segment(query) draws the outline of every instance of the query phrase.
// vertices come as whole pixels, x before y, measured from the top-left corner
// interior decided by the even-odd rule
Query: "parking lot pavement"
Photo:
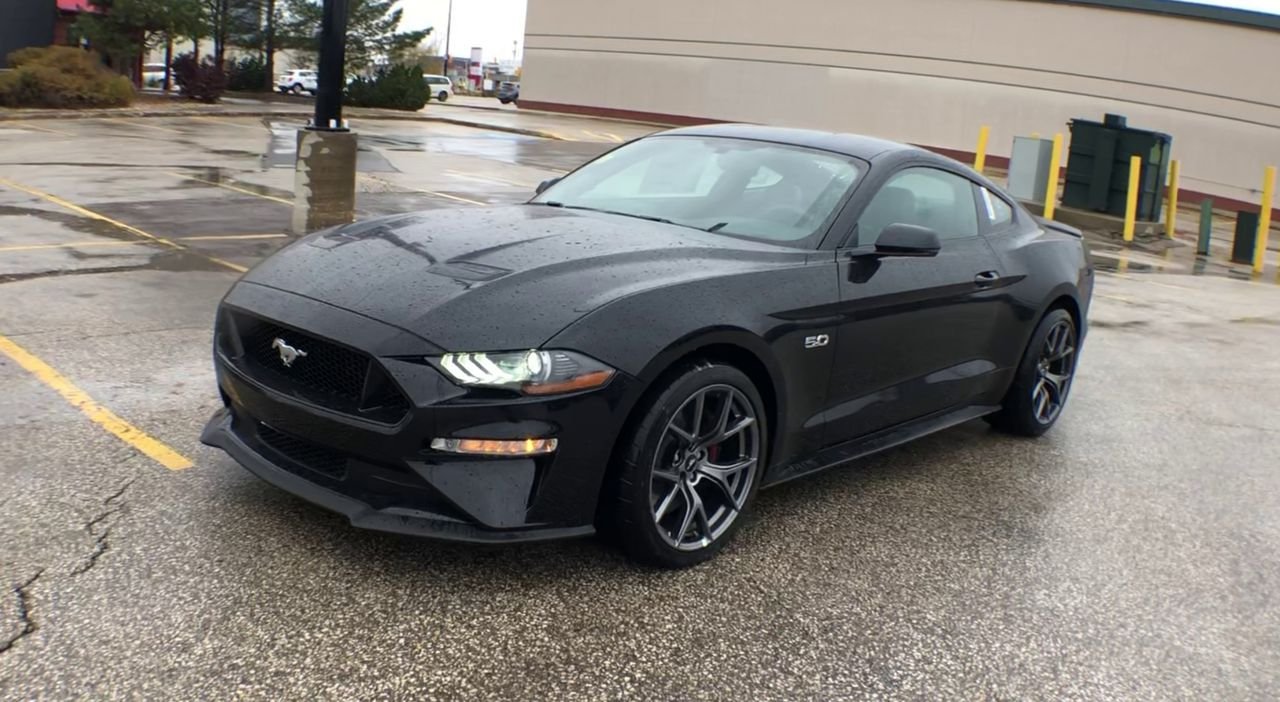
[[[64,698],[783,699],[1273,699],[1280,686],[1280,404],[1280,286],[1273,281],[1155,272],[1140,261],[1100,277],[1079,378],[1064,420],[1041,441],[1006,438],[975,422],[828,473],[765,491],[735,542],[715,561],[681,573],[638,569],[596,540],[497,548],[462,547],[353,530],[340,518],[267,486],[196,438],[218,402],[209,358],[212,313],[237,272],[289,240],[292,173],[276,152],[288,126],[239,117],[212,122],[179,117],[135,124],[85,120],[4,127],[0,136],[0,433],[0,699]],[[381,121],[359,126],[364,139],[358,215],[520,201],[533,185],[608,147],[605,143],[544,140],[441,124]],[[184,460],[166,464],[136,449],[144,436]]]

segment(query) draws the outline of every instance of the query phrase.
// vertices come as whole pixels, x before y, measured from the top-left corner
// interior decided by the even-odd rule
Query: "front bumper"
[[[592,535],[597,501],[613,445],[639,385],[621,373],[599,391],[555,398],[476,398],[446,380],[430,365],[405,359],[440,352],[428,343],[397,329],[319,302],[242,282],[229,294],[218,314],[249,313],[363,353],[404,393],[407,407],[401,419],[380,419],[318,405],[315,398],[245,369],[240,358],[226,348],[221,320],[215,342],[215,365],[224,407],[214,414],[202,434],[201,442],[221,449],[263,480],[318,505],[343,514],[357,527],[456,541],[494,543],[556,539]],[[534,457],[494,458],[446,454],[430,450],[431,439],[436,438],[558,438],[560,447],[552,454]]]
[[[232,413],[229,407],[218,410],[208,422],[201,436],[202,443],[222,449],[241,465],[266,482],[317,505],[346,516],[352,525],[360,528],[454,541],[478,543],[500,543],[549,540],[589,536],[596,531],[592,525],[569,527],[548,527],[513,530],[487,529],[422,510],[404,507],[388,507],[379,509],[334,489],[330,489],[286,469],[257,452],[232,430]]]

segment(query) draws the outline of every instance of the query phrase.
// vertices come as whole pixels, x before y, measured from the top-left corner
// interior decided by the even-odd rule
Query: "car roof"
[[[855,134],[743,124],[725,123],[682,128],[659,133],[664,134],[747,139],[787,144],[840,153],[869,161],[890,152],[913,152],[924,154],[932,153],[918,147],[893,141]]]

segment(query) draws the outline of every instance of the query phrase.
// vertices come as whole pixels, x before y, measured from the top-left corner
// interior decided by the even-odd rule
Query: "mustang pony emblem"
[[[282,339],[277,337],[272,341],[272,348],[278,350],[281,362],[286,367],[290,367],[298,358],[308,356],[307,352],[289,345],[289,344]]]

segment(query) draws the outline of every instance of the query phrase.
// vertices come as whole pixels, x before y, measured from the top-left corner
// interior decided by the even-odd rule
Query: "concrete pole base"
[[[303,129],[298,131],[295,170],[295,202],[291,228],[295,234],[302,234],[353,221],[355,205],[355,185],[358,139],[353,131],[324,131]]]

